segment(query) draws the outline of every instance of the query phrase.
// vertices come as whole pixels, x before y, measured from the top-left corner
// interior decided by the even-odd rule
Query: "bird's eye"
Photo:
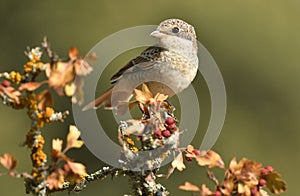
[[[177,27],[173,27],[172,29],[172,33],[178,33],[179,32],[179,28]]]

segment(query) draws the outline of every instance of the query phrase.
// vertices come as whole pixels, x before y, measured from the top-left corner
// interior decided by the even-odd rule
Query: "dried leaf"
[[[277,194],[284,192],[286,189],[286,185],[285,181],[284,181],[278,178],[280,178],[281,177],[279,173],[275,172],[271,172],[273,173],[270,173],[264,176],[264,177],[267,182],[267,184],[266,185],[271,192]]]
[[[242,195],[249,196],[251,196],[251,191],[249,187],[249,186],[239,183],[238,186],[238,193]]]
[[[78,76],[78,78],[77,76],[74,82],[76,88],[74,93],[72,97],[72,103],[75,104],[79,105],[80,107],[83,104],[84,100],[84,93],[83,88],[84,82],[82,78]]]
[[[213,192],[204,184],[202,184],[201,189],[201,196],[209,196],[213,194]]]
[[[50,67],[52,66],[48,65],[47,72],[47,76],[49,80],[48,82],[50,87],[52,87],[60,96],[64,95],[64,89],[65,85],[73,81],[75,77],[74,67],[72,63],[73,62],[57,62],[54,66]]]
[[[72,61],[76,59],[77,59],[77,58],[79,54],[79,52],[77,48],[75,47],[71,47],[69,50],[69,57]]]
[[[135,96],[136,100],[140,102],[141,103],[146,104],[150,101],[149,100],[153,98],[153,96],[149,89],[148,88],[144,83],[142,86],[142,90],[135,89],[134,92],[135,92]]]
[[[262,189],[259,190],[260,196],[269,196],[269,194],[265,191]]]
[[[76,60],[75,65],[75,71],[77,75],[81,76],[85,76],[89,74],[93,71],[93,67],[90,66],[88,62],[80,58]]]
[[[0,95],[3,95],[4,94],[15,101],[18,105],[20,103],[19,98],[19,97],[21,94],[20,92],[11,86],[3,86],[1,83],[0,85]]]
[[[29,82],[21,84],[21,86],[19,88],[20,91],[25,90],[29,91],[33,91],[37,89],[42,85],[46,83],[47,83],[47,81],[44,81],[40,82]]]
[[[0,162],[2,165],[4,167],[9,170],[13,170],[16,166],[17,165],[17,161],[14,157],[14,156],[7,153],[5,153],[2,158],[0,155]]]
[[[237,164],[236,157],[233,157],[229,165],[229,169],[234,170],[234,168],[235,168]]]
[[[189,191],[200,192],[200,188],[198,186],[194,185],[193,184],[189,182],[185,182],[185,184],[184,185],[180,185],[178,188],[181,190]]]
[[[216,167],[217,166],[221,168],[224,168],[224,163],[222,159],[219,154],[211,150],[207,151],[203,151],[198,155],[196,157],[197,163],[201,166],[208,166],[210,168]]]
[[[63,141],[60,139],[53,139],[52,142],[52,149],[57,151],[60,152],[62,151],[62,147]]]
[[[38,109],[41,111],[43,111],[48,107],[52,108],[53,106],[53,99],[51,93],[50,94],[49,90],[43,90],[43,91],[39,93],[36,97],[37,103],[38,101]]]
[[[73,96],[76,90],[76,86],[74,82],[70,82],[72,83],[67,84],[64,88],[65,95],[68,96]]]
[[[160,94],[162,93],[157,93],[154,98],[154,100],[158,102],[162,102],[165,101],[168,97],[168,95]]]
[[[67,163],[70,168],[74,174],[83,175],[83,176],[87,175],[86,170],[86,168],[83,164],[70,161],[67,161]]]
[[[50,190],[57,189],[62,189],[62,186],[65,180],[64,177],[64,172],[63,170],[59,168],[57,171],[53,172],[48,176],[46,180],[47,186]]]
[[[247,182],[248,186],[251,188],[257,185],[258,183],[258,177],[259,177],[261,172],[262,164],[254,161],[249,160],[245,158],[241,159],[236,165],[235,160],[233,160],[230,166],[230,169],[231,173],[238,177],[238,179],[243,180],[241,181]]]
[[[79,148],[85,143],[82,141],[77,139],[80,137],[80,132],[77,128],[76,126],[72,125],[71,125],[69,129],[69,132],[67,136],[67,144],[66,148],[67,150],[71,148]]]
[[[184,170],[186,168],[183,162],[183,157],[182,153],[179,153],[176,158],[172,161],[171,165],[173,166],[171,167],[178,169],[180,171]]]
[[[77,48],[75,47],[71,47],[69,50],[69,54],[70,60],[73,64],[74,62],[74,66],[76,74],[77,75],[83,75],[85,76],[89,74],[93,71],[93,69],[89,64],[89,63],[80,57],[79,56],[79,52]]]

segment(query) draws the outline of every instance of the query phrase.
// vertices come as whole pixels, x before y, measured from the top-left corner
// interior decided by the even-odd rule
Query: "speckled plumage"
[[[169,19],[160,23],[156,30],[151,33],[151,36],[157,39],[157,44],[146,49],[137,57],[130,61],[111,78],[111,83],[115,84],[115,88],[122,90],[124,101],[128,101],[132,92],[131,86],[144,80],[152,93],[155,94],[158,92],[172,96],[188,87],[195,77],[198,69],[197,45],[196,34],[193,26],[179,19]],[[116,107],[118,103],[112,103],[111,98],[112,89],[107,92],[86,106],[84,110],[94,107],[95,108],[102,106],[109,107]],[[129,95],[124,96],[124,89],[130,89],[125,94]],[[153,81],[148,81],[150,79]]]

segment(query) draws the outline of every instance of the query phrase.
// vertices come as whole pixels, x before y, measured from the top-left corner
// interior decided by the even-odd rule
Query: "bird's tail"
[[[113,89],[114,88],[111,88],[99,97],[97,98],[93,101],[89,103],[85,106],[83,107],[82,111],[85,111],[91,109],[96,109],[103,106],[107,108],[111,108],[112,106],[111,101],[111,97]]]
[[[133,107],[137,104],[133,102],[129,102],[132,96],[132,92],[126,91],[126,89],[117,89],[111,88],[99,97],[94,100],[83,107],[82,111],[85,111],[91,109],[95,109],[99,108],[103,106],[107,109],[112,109],[116,110],[116,114],[119,115],[123,115]]]

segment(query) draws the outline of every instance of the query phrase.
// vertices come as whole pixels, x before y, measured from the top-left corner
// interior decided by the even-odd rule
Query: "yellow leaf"
[[[135,95],[136,100],[141,103],[146,104],[153,98],[153,96],[149,89],[148,88],[144,83],[142,86],[142,90],[134,89]]]
[[[57,151],[60,152],[62,151],[62,147],[63,141],[60,139],[53,139],[52,142],[52,149]]]
[[[162,102],[166,100],[168,97],[168,95],[164,95],[164,94],[157,93],[154,98],[154,100],[158,102]]]
[[[64,91],[67,97],[68,96],[73,96],[76,90],[76,86],[74,82],[72,82],[70,83],[65,85],[64,90]]]
[[[171,165],[173,166],[171,167],[178,169],[180,171],[181,171],[186,168],[183,162],[183,157],[182,153],[179,153],[177,157],[173,160]]]
[[[71,125],[69,129],[69,132],[67,136],[67,144],[66,149],[75,148],[79,148],[85,143],[82,141],[77,139],[80,137],[80,132],[77,128],[76,126],[72,125]]]

